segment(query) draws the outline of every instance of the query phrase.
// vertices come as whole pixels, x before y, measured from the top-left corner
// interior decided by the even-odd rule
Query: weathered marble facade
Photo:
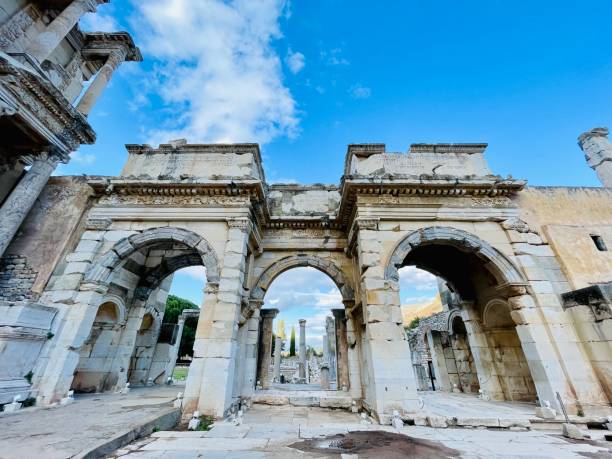
[[[72,201],[74,219],[54,225],[66,225],[48,256],[30,267],[38,273],[52,259],[52,273],[41,285],[38,303],[57,312],[49,328],[53,336],[43,343],[33,365],[29,392],[42,404],[54,403],[80,380],[96,390],[121,387],[131,378],[126,370],[147,371],[152,344],[145,335],[163,315],[162,299],[169,279],[177,269],[200,264],[206,268],[206,287],[183,404],[186,417],[195,410],[218,417],[254,393],[260,368],[274,369],[271,353],[271,323],[276,311],[263,308],[266,292],[278,274],[295,267],[310,266],[328,275],[340,290],[345,310],[335,311],[339,378],[356,402],[385,422],[394,410],[407,414],[419,411],[413,356],[401,320],[398,269],[409,264],[428,270],[446,281],[453,304],[445,314],[445,330],[431,326],[425,335],[431,358],[447,369],[440,379],[451,391],[454,383],[468,391],[482,390],[493,399],[550,401],[554,406],[558,392],[571,412],[609,412],[609,333],[605,309],[577,296],[568,304],[567,292],[612,280],[612,258],[602,245],[612,234],[612,193],[611,189],[526,188],[524,181],[492,175],[484,159],[485,144],[415,144],[408,153],[388,153],[382,144],[349,145],[340,186],[267,185],[258,145],[192,145],[179,141],[153,148],[146,145],[128,145],[129,158],[120,177],[90,177],[84,182],[61,178],[66,189],[82,186],[91,190],[84,198]],[[12,245],[40,244],[41,233],[23,233]],[[53,205],[43,213],[32,212],[25,226],[54,213]],[[114,352],[93,352],[96,346]]]

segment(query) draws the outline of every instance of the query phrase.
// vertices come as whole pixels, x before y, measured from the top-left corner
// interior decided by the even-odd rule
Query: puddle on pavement
[[[295,443],[289,446],[304,452],[335,454],[358,454],[360,459],[389,459],[404,458],[443,459],[460,457],[459,451],[446,447],[440,443],[382,431],[354,431],[347,434],[340,434],[310,439]]]

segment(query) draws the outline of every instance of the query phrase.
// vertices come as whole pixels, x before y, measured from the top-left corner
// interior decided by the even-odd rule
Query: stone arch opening
[[[116,384],[116,380],[108,370],[109,358],[117,344],[123,317],[124,306],[121,300],[117,298],[107,299],[98,306],[91,330],[80,350],[78,363],[75,369],[71,387],[75,392],[80,393],[102,392],[111,388]]]
[[[162,324],[166,306],[166,301],[174,273],[181,269],[196,266],[203,266],[205,270],[204,279],[209,288],[215,289],[219,280],[219,269],[217,256],[211,245],[201,236],[183,228],[164,227],[145,230],[120,240],[109,250],[97,259],[85,274],[80,288],[87,291],[92,283],[103,287],[111,297],[120,299],[124,306],[114,312],[108,304],[102,308],[103,321],[107,322],[110,317],[123,317],[120,321],[114,321],[112,339],[106,339],[98,345],[97,353],[105,355],[102,374],[98,379],[105,382],[96,384],[87,384],[88,391],[115,390],[124,386],[128,381],[132,385],[143,385],[152,382],[158,384],[164,383],[172,374],[178,353],[183,323]],[[86,352],[89,348],[87,341],[82,351]],[[94,318],[92,331],[98,328]]]
[[[413,266],[431,273],[444,281],[439,284],[449,291],[450,295],[441,294],[442,298],[455,298],[452,302],[446,300],[441,317],[446,316],[447,327],[440,342],[445,359],[431,359],[440,368],[435,368],[436,373],[447,373],[449,380],[447,389],[473,393],[480,392],[486,397],[497,400],[510,400],[533,401],[537,398],[535,388],[507,301],[512,295],[525,294],[525,281],[522,275],[509,259],[489,244],[472,234],[451,227],[430,227],[414,231],[401,240],[389,257],[385,272],[388,281],[397,282],[399,278],[398,269],[405,266]]]
[[[257,387],[262,390],[280,390],[288,384],[295,390],[349,390],[347,319],[344,306],[352,306],[354,299],[353,289],[349,286],[343,273],[334,263],[314,256],[297,256],[284,258],[273,263],[264,270],[255,283],[250,298],[250,303],[254,311],[266,305],[275,309],[264,308],[257,312],[261,315],[257,365]],[[286,311],[284,301],[269,296],[275,294],[275,286],[281,285],[294,274],[304,279],[304,285],[295,285],[295,302],[298,306],[293,311]],[[290,332],[284,348],[276,325],[285,317],[289,325],[295,323],[295,355],[291,355]],[[324,287],[317,283],[317,278],[324,282]],[[281,312],[276,319],[279,308]]]

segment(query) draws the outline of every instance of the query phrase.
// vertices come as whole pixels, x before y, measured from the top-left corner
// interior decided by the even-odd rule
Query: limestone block
[[[80,284],[83,277],[82,274],[75,273],[73,274],[67,274],[56,277],[51,287],[54,290],[77,290]]]
[[[543,244],[543,240],[542,239],[538,234],[531,232],[527,233],[525,233],[526,238],[526,242],[533,245],[539,245]]]
[[[86,231],[82,234],[81,239],[84,240],[91,240],[98,241],[102,240],[104,233],[103,231]]]
[[[581,430],[576,426],[573,424],[568,423],[564,423],[563,426],[563,436],[564,436],[571,439],[579,440],[583,440],[585,437]]]
[[[427,421],[427,425],[433,428],[447,428],[448,426],[447,420],[446,417],[442,416],[434,415],[428,415],[426,419]]]
[[[123,258],[127,256],[135,250],[134,246],[132,245],[128,239],[124,239],[119,242],[113,246],[113,250],[116,252],[119,257]]]
[[[535,293],[538,294],[554,294],[554,291],[552,283],[548,281],[532,281],[531,280],[530,285]]]
[[[93,240],[81,240],[77,246],[75,250],[75,252],[97,252],[98,248],[102,245],[99,241]]]
[[[500,417],[499,422],[499,426],[502,428],[506,428],[517,427],[526,429],[530,429],[531,428],[531,424],[529,420],[521,419],[501,419]]]
[[[69,262],[66,267],[63,274],[84,273],[88,270],[91,265],[89,262]]]
[[[348,397],[321,397],[320,400],[319,406],[323,408],[333,408],[350,409],[352,405],[352,400]]]
[[[533,245],[525,243],[516,243],[512,245],[514,250],[517,255],[531,255],[539,257],[554,257],[554,253],[548,245]]]
[[[132,235],[137,233],[135,231],[117,230],[111,230],[104,232],[103,239],[104,241],[113,242],[117,242]]]
[[[507,300],[509,304],[512,309],[528,309],[535,308],[535,303],[533,297],[529,295],[520,295],[522,296],[511,297]]]
[[[474,418],[458,417],[457,420],[457,426],[480,427],[500,427],[500,422],[498,418]]]
[[[73,252],[75,253],[68,254],[66,257],[66,261],[69,262],[73,262],[92,261],[94,258],[96,254],[93,252]]]
[[[413,420],[415,426],[428,426],[427,419],[425,416],[414,416]]]

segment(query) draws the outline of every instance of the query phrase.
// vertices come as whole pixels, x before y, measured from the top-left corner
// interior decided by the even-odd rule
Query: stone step
[[[275,405],[283,405],[302,406],[328,408],[351,409],[352,403],[352,398],[348,396],[310,395],[292,395],[270,394],[260,393],[252,396],[251,401],[256,404]]]

